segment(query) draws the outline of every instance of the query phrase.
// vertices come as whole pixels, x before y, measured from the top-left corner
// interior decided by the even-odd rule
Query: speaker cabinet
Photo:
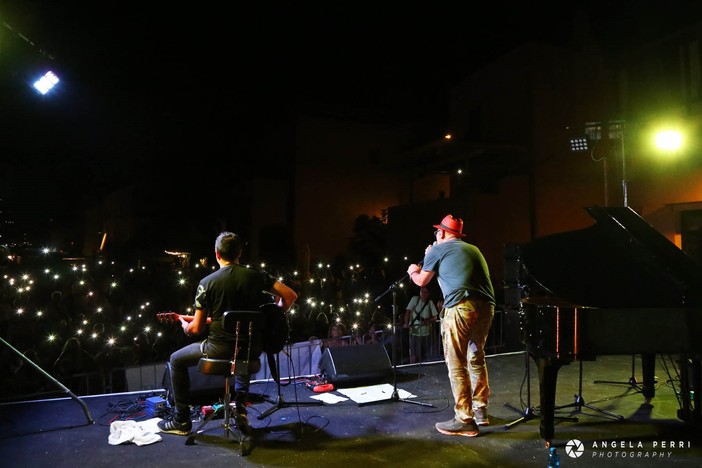
[[[128,391],[137,391],[166,388],[162,386],[163,382],[158,380],[163,374],[166,363],[162,362],[160,363],[147,364],[139,366],[131,366],[124,369],[124,380],[126,380],[126,386]]]
[[[357,345],[327,348],[325,349],[320,362],[320,370],[323,377],[337,387],[348,387],[377,384],[390,376],[391,364],[387,351],[382,344],[372,344],[370,345]]]

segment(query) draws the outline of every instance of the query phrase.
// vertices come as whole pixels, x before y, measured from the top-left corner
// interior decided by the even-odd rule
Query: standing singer
[[[472,437],[479,435],[479,425],[489,425],[487,409],[490,391],[484,348],[494,315],[495,297],[487,263],[478,247],[463,241],[463,220],[448,214],[438,225],[434,225],[436,242],[425,249],[425,254],[421,267],[417,264],[409,265],[407,272],[412,281],[420,287],[425,286],[436,276],[443,296],[445,313],[441,324],[445,359],[452,392],[455,401],[454,416],[450,421],[435,423],[436,429],[442,434]]]

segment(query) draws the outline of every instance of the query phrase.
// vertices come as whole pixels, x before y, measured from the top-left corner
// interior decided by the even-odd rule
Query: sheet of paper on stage
[[[314,395],[309,397],[321,401],[328,404],[333,404],[344,401],[348,401],[348,398],[344,398],[340,396],[336,395],[332,393],[322,393]]]
[[[346,396],[358,404],[386,400],[391,398],[394,390],[393,386],[389,384],[382,384],[378,385],[340,389],[336,390]],[[400,399],[414,398],[417,396],[398,388],[398,395]]]

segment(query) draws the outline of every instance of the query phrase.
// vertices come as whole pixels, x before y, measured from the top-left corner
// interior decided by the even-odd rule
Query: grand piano
[[[560,367],[576,360],[594,360],[597,355],[642,355],[644,398],[652,398],[655,358],[657,354],[674,354],[679,365],[681,388],[679,418],[691,422],[700,422],[700,359],[702,345],[702,266],[682,251],[628,207],[605,207],[593,206],[585,209],[596,223],[584,229],[546,236],[518,246],[521,296],[520,315],[522,338],[526,350],[538,367],[540,388],[540,434],[549,446],[554,436],[554,417],[557,374]]]

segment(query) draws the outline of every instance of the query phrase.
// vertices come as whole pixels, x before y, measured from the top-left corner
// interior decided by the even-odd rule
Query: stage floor
[[[162,433],[160,441],[144,445],[129,442],[113,446],[107,441],[113,421],[135,420],[147,427],[149,416],[139,413],[139,403],[148,397],[163,395],[162,390],[81,397],[87,411],[72,397],[0,405],[0,454],[3,467],[202,466],[300,467],[397,466],[456,467],[472,466],[513,467],[544,467],[547,463],[547,448],[539,433],[539,392],[536,366],[530,361],[530,382],[527,386],[527,363],[522,352],[489,356],[488,361],[491,385],[490,424],[475,438],[445,436],[434,430],[434,423],[452,418],[452,401],[444,362],[399,366],[382,384],[416,396],[405,401],[389,398],[368,404],[359,404],[350,399],[336,403],[310,404],[315,393],[305,388],[304,380],[281,386],[283,405],[261,420],[257,417],[271,409],[279,394],[274,381],[254,383],[249,414],[254,433],[250,454],[243,456],[237,437],[225,438],[220,419],[211,421],[194,445],[185,445],[186,438]],[[579,384],[579,364],[565,365],[559,372],[556,405],[566,405],[556,415],[577,417],[577,421],[557,420],[553,442],[561,456],[561,466],[600,467],[679,466],[702,467],[702,437],[698,428],[677,418],[678,402],[672,386],[676,376],[668,376],[661,355],[656,360],[657,394],[652,407],[642,406],[643,397],[627,383],[631,375],[631,356],[600,356],[596,361],[583,362],[582,390]],[[578,458],[566,454],[566,445],[573,440],[581,441],[584,449]],[[578,393],[590,408],[573,406]],[[345,397],[338,389],[330,395]],[[597,384],[595,380],[615,382]],[[90,425],[88,415],[95,421]]]

